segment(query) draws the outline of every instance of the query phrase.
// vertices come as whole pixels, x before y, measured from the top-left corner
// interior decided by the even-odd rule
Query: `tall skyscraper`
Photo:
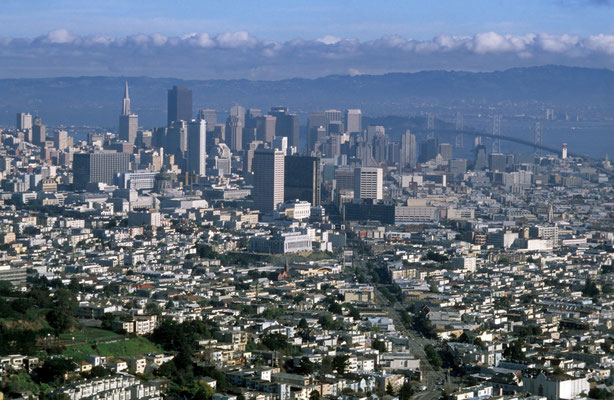
[[[230,150],[233,152],[241,151],[243,148],[243,129],[244,129],[241,118],[236,115],[230,115],[227,120],[226,125],[226,137],[228,138]]]
[[[201,119],[190,121],[187,126],[187,138],[188,142],[187,163],[187,171],[198,176],[206,176],[206,160],[207,156],[206,149],[206,121]]]
[[[216,110],[208,109],[201,109],[198,113],[198,119],[202,119],[206,120],[207,132],[211,132],[214,130],[215,126],[217,123],[217,114]]]
[[[130,143],[134,143],[135,141],[138,128],[138,116],[131,113],[131,103],[129,95],[128,85],[126,81],[122,108],[122,112],[119,118],[119,139]]]
[[[436,158],[438,151],[438,143],[437,139],[428,139],[425,141],[420,143],[420,149],[419,162],[423,163]]]
[[[67,131],[63,130],[58,130],[54,132],[53,136],[54,148],[61,151],[66,150],[68,146],[68,135]]]
[[[19,131],[26,131],[32,129],[32,115],[29,113],[17,113],[16,118],[16,129]]]
[[[92,153],[80,153],[74,154],[73,161],[73,187],[76,189],[85,189],[88,183],[105,183],[112,186],[116,174],[123,172],[128,171],[130,167],[130,154],[110,151],[99,151]]]
[[[327,123],[326,114],[322,111],[314,111],[309,114],[307,125],[307,144],[306,153],[309,154],[314,150],[315,143],[326,135],[327,131]],[[324,129],[323,133],[320,128]]]
[[[246,113],[245,108],[239,105],[235,105],[230,108],[229,113],[230,116],[236,116],[240,119],[243,126],[245,126],[245,121]]]
[[[368,199],[379,200],[383,199],[383,171],[381,168],[365,167],[359,167],[354,169],[354,199]]]
[[[173,154],[177,157],[184,157],[187,151],[188,144],[187,143],[187,121],[183,120],[173,121],[170,126],[167,130],[166,135],[166,149],[169,154]]]
[[[346,118],[346,132],[351,133],[358,132],[362,132],[362,114],[360,109],[348,109],[345,114]]]
[[[279,204],[283,203],[284,199],[285,159],[284,152],[270,149],[257,149],[254,153],[252,168],[254,175],[254,183],[253,196],[255,208],[265,213],[269,213],[276,209]]]
[[[438,152],[442,157],[443,161],[448,161],[452,159],[453,152],[453,148],[451,144],[447,143],[440,143],[438,147]]]
[[[172,122],[181,120],[186,121],[192,121],[192,91],[185,86],[174,86],[173,88],[168,90],[168,117],[167,119],[169,127]]]
[[[416,155],[417,151],[416,146],[416,138],[414,134],[411,134],[408,129],[401,137],[400,158],[400,168],[402,169],[408,167],[408,166],[413,167],[415,166],[417,159]]]
[[[340,110],[331,109],[324,111],[324,112],[326,119],[326,126],[328,132],[328,124],[335,122],[341,122],[342,124],[342,113]]]
[[[270,114],[276,117],[275,136],[283,136],[288,138],[288,145],[296,147],[298,150],[299,144],[299,119],[298,115],[290,113],[288,107],[273,107],[270,112]]]
[[[40,116],[35,117],[32,129],[33,143],[40,146],[44,146],[46,142],[46,128],[42,121]]]
[[[272,143],[273,139],[276,135],[276,117],[271,115],[265,115],[256,118],[256,140],[262,141],[266,143]]]
[[[314,206],[319,206],[321,203],[321,172],[320,159],[316,157],[298,156],[290,156],[285,158],[285,173],[284,196],[285,201],[297,199],[310,202]]]

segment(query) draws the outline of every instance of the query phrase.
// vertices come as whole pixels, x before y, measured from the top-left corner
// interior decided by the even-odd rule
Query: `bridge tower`
[[[494,136],[492,143],[492,153],[500,153],[501,151],[500,140],[497,136],[501,136],[501,115],[493,115],[492,134]]]
[[[455,128],[457,132],[455,142],[455,147],[461,150],[464,146],[463,141],[464,138],[462,133],[460,132],[462,131],[464,127],[464,123],[462,113],[458,112],[456,114],[456,121]]]
[[[537,155],[541,156],[542,154],[542,150],[536,146],[543,146],[542,125],[540,122],[536,122],[535,126],[534,135],[534,150]]]
[[[434,139],[435,137],[435,131],[434,133],[435,125],[435,116],[433,113],[429,112],[427,115],[427,139]]]

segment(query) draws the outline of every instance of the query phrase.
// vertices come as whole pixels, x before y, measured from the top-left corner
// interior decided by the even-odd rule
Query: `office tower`
[[[68,135],[67,131],[63,130],[58,130],[54,132],[53,138],[54,148],[61,151],[66,150],[68,146]]]
[[[487,168],[488,166],[488,159],[484,145],[478,145],[475,149],[474,171],[475,170],[483,170]]]
[[[232,152],[237,152],[243,150],[243,125],[242,121],[240,117],[236,115],[230,115],[226,122],[226,136],[229,140],[230,148]]]
[[[408,129],[401,137],[400,158],[400,168],[403,169],[409,166],[414,168],[417,160],[416,153],[416,138],[414,134],[411,134]]]
[[[448,161],[452,159],[453,153],[453,148],[451,144],[447,143],[440,143],[438,147],[438,154],[440,154],[443,160],[444,161]]]
[[[174,121],[188,121],[192,120],[192,91],[185,86],[174,86],[173,88],[168,90],[168,114],[167,122],[169,127]]]
[[[17,113],[16,118],[16,129],[19,131],[25,131],[33,129],[32,128],[32,117],[30,113]]]
[[[448,163],[448,168],[450,173],[455,176],[457,175],[464,174],[467,170],[467,160],[465,159],[451,159]]]
[[[107,151],[98,151],[93,153],[80,153],[74,154],[73,161],[73,185],[74,189],[85,189],[89,183],[105,183],[112,186],[116,174],[130,170],[130,154]]]
[[[315,144],[320,138],[318,135],[318,131],[321,127],[324,131],[322,137],[326,135],[327,124],[326,119],[326,114],[322,111],[314,111],[309,114],[307,125],[307,147],[305,153],[310,154],[314,149]]]
[[[35,117],[32,129],[33,143],[40,146],[44,146],[46,142],[46,128],[42,121],[40,116]]]
[[[362,114],[360,109],[348,109],[345,114],[346,126],[346,132],[351,133],[358,132],[362,132]]]
[[[299,146],[299,119],[298,115],[290,113],[287,107],[273,107],[270,112],[270,115],[276,116],[275,136],[283,136],[288,138],[288,145],[298,148]]]
[[[380,131],[374,138],[372,144],[373,154],[373,158],[380,164],[386,162],[387,148],[388,143],[387,136],[384,132],[383,135]]]
[[[336,190],[338,191],[345,190],[349,190],[354,191],[355,186],[354,181],[354,170],[347,167],[336,168],[334,177]]]
[[[207,132],[211,132],[214,130],[215,126],[217,123],[217,113],[215,110],[209,109],[201,109],[198,113],[198,119],[202,119],[206,120]]]
[[[389,142],[387,146],[386,157],[386,162],[390,165],[398,165],[399,163],[400,149],[400,143],[395,141],[391,142]]]
[[[246,113],[245,108],[239,105],[234,105],[236,106],[231,107],[229,111],[229,115],[231,116],[235,116],[239,117],[243,126],[245,126],[245,121]]]
[[[321,170],[320,159],[316,157],[300,156],[290,156],[285,158],[285,172],[284,195],[284,201],[300,199],[298,200],[308,201],[313,206],[319,206],[321,203]]]
[[[420,143],[420,149],[419,162],[424,163],[436,158],[438,151],[438,143],[436,139],[429,139]]]
[[[263,143],[259,141],[251,141],[247,146],[243,159],[243,170],[244,176],[247,180],[253,176],[249,175],[253,172],[252,165],[253,167],[253,161],[255,152],[262,147]]]
[[[271,143],[276,133],[276,117],[271,115],[265,115],[256,118],[256,140],[258,140],[267,143]]]
[[[187,171],[192,174],[200,176],[206,176],[206,160],[207,156],[206,149],[206,120],[192,120],[187,125],[187,138],[188,142],[187,163]]]
[[[354,199],[370,199],[379,200],[383,199],[383,171],[381,168],[365,167],[359,167],[354,169]]]
[[[563,143],[561,153],[561,157],[562,159],[566,159],[567,157],[567,144],[565,143]]]
[[[342,126],[342,111],[332,109],[324,111],[326,122],[325,126],[327,130],[329,133],[329,129],[328,125],[332,123],[337,122],[341,124]],[[343,131],[343,129],[340,130]]]
[[[284,152],[271,149],[257,149],[254,153],[252,168],[254,175],[254,187],[253,191],[254,207],[264,213],[269,213],[276,209],[279,204],[283,203],[284,199],[285,159]]]
[[[176,158],[183,158],[187,150],[188,145],[187,140],[187,121],[183,120],[173,121],[169,127],[166,132],[166,149],[168,154],[172,154],[176,156]]]
[[[145,148],[150,148],[152,147],[153,135],[153,131],[140,129],[137,132],[135,143],[137,146]]]
[[[374,138],[379,135],[386,135],[385,128],[382,126],[368,126],[367,131],[366,142],[370,144],[372,144]]]
[[[131,102],[129,96],[129,91],[127,81],[125,84],[124,96],[122,106],[122,112],[119,118],[119,139],[131,143],[135,143],[138,127],[138,116],[131,113]]]
[[[489,168],[492,172],[493,171],[505,172],[507,168],[507,158],[504,154],[498,153],[494,153],[489,155]]]
[[[288,138],[284,136],[276,136],[273,138],[272,147],[273,149],[282,151],[286,155],[287,155],[288,145]]]

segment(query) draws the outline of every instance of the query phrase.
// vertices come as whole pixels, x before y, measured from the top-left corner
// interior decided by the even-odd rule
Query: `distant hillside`
[[[311,110],[329,108],[362,108],[364,115],[402,115],[422,109],[425,105],[496,104],[502,102],[522,102],[571,106],[581,105],[614,108],[614,70],[551,66],[527,68],[516,68],[498,72],[480,73],[445,71],[432,71],[413,73],[394,73],[382,75],[331,76],[315,79],[292,79],[277,81],[222,80],[184,80],[165,78],[129,77],[89,77],[0,80],[0,125],[14,125],[15,113],[19,111],[38,112],[48,124],[70,123],[79,125],[90,124],[115,128],[120,107],[124,80],[129,82],[134,112],[139,113],[142,126],[164,125],[166,118],[166,90],[177,83],[191,87],[194,93],[194,109],[209,108],[224,110],[235,104],[267,110],[273,105],[287,105],[295,112],[304,115]]]

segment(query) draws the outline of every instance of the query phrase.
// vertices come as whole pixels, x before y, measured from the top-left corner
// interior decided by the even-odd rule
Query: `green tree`
[[[349,365],[349,356],[344,354],[338,354],[333,357],[332,362],[332,366],[335,371],[339,374],[344,374],[346,369]]]
[[[391,395],[389,396],[394,396],[394,389],[391,382],[390,381],[387,383],[386,390],[386,394]]]
[[[326,356],[322,358],[322,359],[320,370],[322,374],[331,374],[334,372],[333,359],[333,358],[329,356]]]
[[[320,400],[320,394],[317,390],[313,390],[310,394],[309,396],[309,400]]]
[[[315,364],[307,357],[305,356],[301,358],[300,363],[298,368],[298,372],[303,375],[309,375],[315,372],[316,368]]]
[[[58,289],[55,296],[52,308],[47,315],[47,320],[56,333],[57,334],[68,331],[74,324],[76,322],[74,317],[78,306],[77,300],[74,294],[70,290],[64,289]]]
[[[399,400],[409,400],[413,396],[414,392],[413,388],[409,382],[405,382],[401,387],[398,394]]]
[[[429,344],[424,347],[424,351],[427,359],[432,366],[437,369],[437,368],[441,367],[442,363],[441,357],[440,356],[438,352],[433,345]]]
[[[386,346],[384,342],[379,340],[374,340],[372,343],[371,347],[376,350],[377,350],[381,353],[385,353],[387,350],[386,351]]]
[[[599,296],[600,292],[596,284],[589,278],[587,278],[585,282],[585,285],[582,291],[583,295],[589,297],[594,297]]]
[[[298,327],[299,329],[304,331],[308,329],[309,327],[309,326],[305,318],[301,318],[301,319],[298,324]]]
[[[208,383],[198,380],[194,384],[194,388],[192,389],[193,395],[193,400],[210,400],[215,393],[215,391]]]

